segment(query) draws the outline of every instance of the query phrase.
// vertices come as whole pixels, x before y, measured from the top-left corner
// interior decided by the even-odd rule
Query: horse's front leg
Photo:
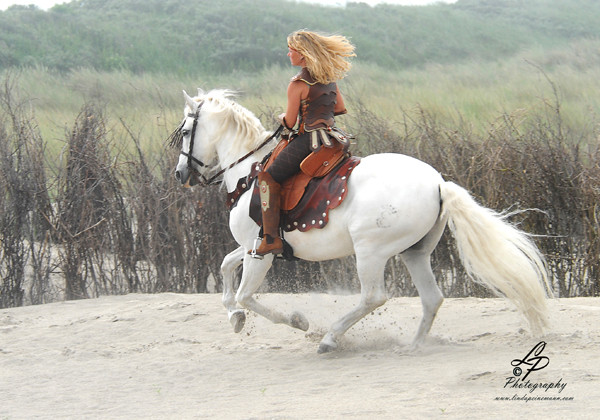
[[[307,331],[309,327],[309,323],[303,314],[296,312],[289,314],[285,314],[259,303],[253,296],[263,282],[266,275],[272,264],[273,258],[273,254],[265,256],[262,260],[255,259],[248,255],[244,255],[244,263],[241,283],[238,289],[236,297],[237,302],[245,308],[254,312],[270,320],[274,323],[283,323],[300,330]]]
[[[243,247],[240,247],[225,256],[221,265],[221,271],[223,279],[223,291],[222,302],[228,312],[228,317],[236,333],[240,332],[242,330],[245,323],[245,314],[243,309],[237,308],[236,304],[234,287],[235,271],[243,262],[245,251]]]

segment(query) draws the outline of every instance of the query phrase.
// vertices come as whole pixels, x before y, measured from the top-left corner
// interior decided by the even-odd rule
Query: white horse
[[[507,222],[504,216],[477,204],[466,190],[456,184],[444,181],[439,173],[426,163],[401,154],[378,154],[364,157],[349,179],[347,196],[342,204],[331,211],[328,224],[324,228],[286,233],[285,239],[290,243],[296,257],[311,261],[321,261],[355,255],[361,290],[360,304],[333,324],[320,343],[318,351],[322,353],[336,349],[339,338],[354,324],[387,300],[384,278],[384,269],[389,258],[399,254],[406,265],[420,296],[424,312],[413,341],[413,347],[422,343],[430,329],[443,298],[430,266],[430,257],[448,223],[456,241],[463,264],[472,278],[510,300],[527,319],[534,334],[540,333],[546,325],[546,290],[550,291],[544,259],[528,235]],[[185,185],[194,171],[205,179],[218,170],[229,193],[235,189],[239,179],[248,175],[253,165],[262,160],[275,145],[275,141],[265,143],[270,135],[252,113],[232,100],[229,92],[220,90],[204,93],[200,90],[194,99],[185,93],[185,117],[179,128],[181,152],[175,175]],[[263,281],[272,264],[273,256],[269,255],[260,261],[247,254],[254,246],[260,228],[249,216],[251,189],[240,196],[238,204],[231,210],[229,227],[239,247],[225,257],[222,264],[223,284],[223,301],[235,332],[241,331],[245,321],[244,308],[255,312],[276,323],[283,323],[305,331],[310,327],[307,319],[300,312],[286,313],[259,303],[253,296]],[[242,263],[244,268],[237,294],[233,289],[234,270]]]

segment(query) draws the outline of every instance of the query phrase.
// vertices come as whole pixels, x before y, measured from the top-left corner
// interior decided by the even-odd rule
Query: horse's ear
[[[197,93],[198,97],[202,96],[204,95],[204,91],[200,88],[197,88]]]
[[[197,107],[197,102],[194,101],[193,98],[190,97],[185,90],[183,90],[183,94],[187,105],[192,111],[195,111],[196,105]]]

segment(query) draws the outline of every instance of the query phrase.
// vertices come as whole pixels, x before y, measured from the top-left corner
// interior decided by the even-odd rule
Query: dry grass
[[[62,293],[67,299],[127,292],[206,292],[208,275],[219,278],[219,266],[224,255],[236,246],[228,230],[221,188],[182,190],[171,175],[176,152],[165,152],[163,141],[179,121],[182,87],[194,93],[195,86],[243,88],[248,94],[239,101],[253,110],[270,126],[275,109],[263,105],[281,103],[281,87],[289,75],[289,69],[267,69],[254,85],[250,79],[230,76],[212,80],[174,82],[165,76],[135,78],[119,73],[109,75],[83,71],[69,75],[69,85],[87,99],[80,105],[57,87],[61,81],[43,72],[6,75],[1,97],[3,116],[0,120],[0,230],[1,307],[48,301],[51,273],[62,275]],[[379,88],[362,81],[361,75],[379,70],[357,66],[352,80],[345,81],[347,104],[353,115],[341,117],[339,122],[358,137],[354,153],[400,152],[428,162],[449,179],[470,190],[481,203],[496,210],[538,209],[513,214],[509,219],[533,235],[546,256],[556,292],[561,296],[597,296],[600,292],[599,196],[598,135],[595,112],[572,111],[573,95],[588,86],[555,84],[553,77],[574,70],[558,61],[550,75],[532,66],[545,93],[533,98],[537,105],[517,106],[518,101],[493,110],[495,118],[473,120],[462,105],[447,113],[446,100],[437,90],[455,82],[464,69],[432,72],[446,78],[426,91],[423,82],[412,98],[398,86],[415,86],[417,74],[381,75],[381,80],[391,86],[381,113],[373,103]],[[353,258],[325,263],[278,262],[268,277],[266,291],[358,290]],[[468,280],[457,259],[452,239],[445,234],[433,257],[436,274],[446,296],[487,295],[485,291]],[[409,296],[417,294],[400,261],[392,258],[385,273],[389,294]],[[503,93],[488,86],[481,68],[463,76],[476,82],[462,85],[464,95],[456,91],[457,97],[472,98],[485,91],[493,97]],[[35,78],[39,80],[38,88],[56,101],[34,97],[31,87]],[[53,130],[40,128],[37,121],[54,122]],[[579,68],[592,80],[595,67]],[[585,106],[597,107],[594,97]],[[371,88],[376,94],[362,95]]]

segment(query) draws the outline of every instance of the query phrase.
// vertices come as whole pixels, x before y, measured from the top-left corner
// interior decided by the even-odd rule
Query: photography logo
[[[568,383],[564,382],[562,377],[557,380],[550,381],[544,380],[535,380],[536,373],[546,368],[550,365],[550,358],[542,354],[543,353],[547,343],[543,341],[539,341],[523,358],[516,358],[511,361],[512,371],[512,376],[506,377],[503,389],[512,391],[512,395],[508,396],[498,396],[494,400],[515,401],[554,401],[558,400],[569,401],[573,400],[573,397],[567,397],[562,394]]]
[[[546,342],[541,341],[529,351],[529,353],[522,359],[516,359],[512,360],[511,365],[514,366],[513,372],[514,378],[513,379],[520,377],[524,371],[520,366],[525,364],[526,372],[522,378],[517,379],[523,381],[528,377],[531,372],[541,370],[547,366],[550,361],[548,357],[541,355],[546,345]]]

